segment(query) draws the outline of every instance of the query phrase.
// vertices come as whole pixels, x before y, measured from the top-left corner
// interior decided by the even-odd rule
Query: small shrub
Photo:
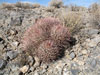
[[[30,9],[32,5],[30,3],[26,3],[18,2],[14,5],[19,8]]]
[[[3,9],[7,9],[10,10],[14,8],[14,4],[6,3],[2,3],[2,5],[1,5]]]
[[[91,5],[89,9],[91,17],[90,15],[90,22],[91,24],[96,26],[100,25],[100,5],[96,3],[95,3]]]
[[[41,5],[37,3],[33,3],[35,4],[32,4],[32,8],[39,8],[40,6]]]
[[[23,50],[25,50],[29,54],[34,56],[34,55],[38,57],[38,58],[44,62],[49,62],[55,60],[60,56],[63,55],[59,53],[61,52],[62,54],[64,50],[60,50],[63,48],[60,48],[65,46],[62,46],[66,43],[63,44],[63,42],[66,42],[67,46],[69,44],[70,36],[68,29],[62,25],[58,19],[52,18],[48,17],[50,18],[46,18],[38,20],[36,21],[38,22],[34,23],[36,24],[28,28],[24,34],[22,41],[22,46]],[[59,43],[60,42],[62,43]]]
[[[91,13],[90,22],[91,24],[96,26],[97,24],[97,26],[100,25],[100,9],[99,9],[93,13]]]
[[[71,11],[79,11],[79,7],[75,5],[70,5],[70,7],[69,7]]]
[[[56,9],[53,7],[48,7],[47,6],[46,11],[51,12],[52,12]]]
[[[70,11],[77,11],[75,12],[85,11],[87,9],[84,7],[75,5],[71,5],[68,7]]]
[[[100,7],[100,5],[96,3],[93,3],[89,8],[89,12],[91,13],[95,13],[97,10],[98,12],[98,10]]]
[[[26,9],[30,9],[32,5],[29,3],[22,3],[22,8]]]
[[[82,27],[81,24],[82,23],[81,18],[81,13],[77,12],[79,13],[75,12],[67,12],[64,10],[60,13],[59,13],[57,17],[62,21],[64,25],[70,28],[70,30],[71,34],[75,34],[75,31],[77,33],[81,28]]]
[[[62,0],[50,0],[52,1],[48,4],[52,7],[52,6],[58,8],[59,8],[63,6],[63,4]]]
[[[17,2],[15,5],[16,7],[21,8],[22,8],[22,3],[21,2]]]

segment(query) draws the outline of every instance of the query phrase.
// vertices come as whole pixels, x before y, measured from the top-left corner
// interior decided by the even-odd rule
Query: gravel
[[[22,51],[21,46],[21,41],[24,31],[30,26],[34,25],[35,22],[40,18],[53,16],[56,17],[61,10],[63,10],[68,9],[64,7],[55,9],[55,10],[48,12],[46,10],[48,7],[41,6],[40,8],[30,9],[16,9],[18,8],[11,10],[1,9],[0,12],[0,75],[20,75],[24,73],[26,75],[99,75],[100,73],[100,67],[99,69],[100,64],[100,60],[98,60],[100,57],[100,44],[99,46],[100,40],[100,34],[98,34],[100,31],[100,29],[96,28],[89,23],[90,22],[89,20],[91,16],[90,17],[89,13],[84,12],[84,17],[82,13],[83,20],[82,18],[83,23],[84,21],[84,27],[81,29],[82,30],[73,36],[76,40],[76,42],[72,47],[65,51],[65,55],[63,58],[48,64],[49,63],[41,63],[37,57],[26,55],[24,52],[20,53],[18,52]],[[2,58],[6,58],[5,60]],[[1,42],[4,41],[3,43]],[[8,59],[10,60],[7,60]],[[43,65],[44,64],[46,65]]]

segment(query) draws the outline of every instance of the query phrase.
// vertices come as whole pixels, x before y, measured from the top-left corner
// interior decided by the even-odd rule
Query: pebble
[[[93,68],[96,67],[97,62],[94,58],[91,62],[91,65]]]
[[[89,29],[88,35],[89,33],[89,35],[98,34],[99,30],[97,29]]]
[[[11,40],[15,37],[13,36],[9,36],[8,39]]]
[[[77,74],[81,71],[78,69],[71,69],[71,71],[72,75],[79,75]]]
[[[4,47],[4,45],[2,44],[0,44],[0,49],[1,51]]]
[[[22,22],[22,18],[20,17],[15,18],[11,19],[10,25],[15,26],[20,26]]]
[[[3,69],[6,65],[7,64],[5,60],[1,59],[0,60],[0,69]]]
[[[34,75],[38,75],[40,74],[36,71],[35,70]]]
[[[13,30],[10,30],[10,34],[13,35],[15,35],[17,32]]]
[[[12,46],[16,47],[20,44],[18,43],[20,42],[16,41],[12,43]]]
[[[17,51],[8,51],[6,55],[6,56],[12,60],[12,59],[16,58],[18,54]]]
[[[86,44],[90,47],[94,47],[97,46],[97,45],[100,41],[100,36],[98,36],[94,35],[96,36],[92,39],[91,40],[89,43]]]
[[[87,50],[82,50],[82,54],[85,55],[87,54]]]
[[[20,67],[20,71],[23,73],[26,73],[29,69],[29,65],[26,65],[21,68]]]
[[[34,67],[30,67],[30,71],[34,71],[36,69]]]
[[[35,61],[30,55],[28,58],[28,62],[31,67],[35,62]]]
[[[78,61],[79,66],[80,65],[84,65],[85,63],[82,61]]]
[[[12,71],[16,71],[19,70],[20,66],[20,64],[15,62],[10,62],[7,64],[7,68],[8,66]]]
[[[73,51],[70,55],[70,56],[73,60],[75,57],[76,56],[74,52]]]
[[[18,70],[14,71],[13,71],[9,74],[12,75],[24,75]]]
[[[38,67],[40,64],[40,62],[38,58],[36,57],[34,57],[35,61],[34,68]]]
[[[4,71],[0,71],[0,75],[4,75]]]
[[[86,63],[83,61],[81,61],[75,58],[74,61],[77,62],[78,65],[84,65]]]

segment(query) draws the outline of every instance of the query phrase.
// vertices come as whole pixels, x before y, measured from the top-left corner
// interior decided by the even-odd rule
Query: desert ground
[[[95,3],[90,6],[89,8],[73,5],[67,6],[62,4],[64,3],[60,2],[51,2],[51,4],[46,7],[38,4],[33,4],[17,2],[18,3],[12,4],[4,3],[0,5],[0,75],[100,75],[100,5]],[[25,31],[27,30],[27,28],[35,24],[35,22],[39,19],[43,18],[47,18],[48,17],[58,18],[63,24],[64,25],[69,28],[71,36],[73,37],[72,44],[69,48],[65,50],[64,55],[63,57],[56,61],[48,63],[40,63],[38,58],[30,55],[25,55],[21,47],[21,40]]]

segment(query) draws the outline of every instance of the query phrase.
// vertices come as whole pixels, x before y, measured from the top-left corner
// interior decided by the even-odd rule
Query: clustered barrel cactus
[[[35,25],[30,26],[26,31],[24,34],[22,41],[22,46],[23,50],[27,52],[31,55],[33,56],[37,56],[42,62],[50,62],[54,60],[56,60],[61,56],[64,51],[65,50],[61,49],[69,46],[70,36],[69,29],[68,31],[67,27],[63,26],[61,22],[58,19],[49,17],[50,18],[46,18],[38,20],[35,24]]]

